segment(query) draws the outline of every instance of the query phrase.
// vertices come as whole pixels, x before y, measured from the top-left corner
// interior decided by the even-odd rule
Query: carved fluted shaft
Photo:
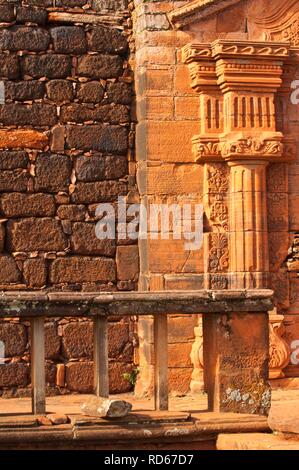
[[[269,260],[268,239],[267,216],[266,172],[267,162],[246,162],[230,162],[231,171],[230,210],[230,253],[231,287],[243,288],[255,288],[266,287],[267,283],[267,274],[269,270]]]

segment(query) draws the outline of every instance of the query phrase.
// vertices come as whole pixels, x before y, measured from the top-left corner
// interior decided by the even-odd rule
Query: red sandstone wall
[[[0,289],[41,289],[45,288],[81,291],[134,290],[138,279],[138,247],[131,241],[100,241],[95,237],[96,209],[99,202],[115,202],[118,196],[135,193],[134,128],[132,74],[128,65],[128,39],[130,32],[127,27],[126,1],[44,0],[12,1],[0,1],[0,78],[5,90],[5,103],[0,106]],[[83,392],[92,391],[92,327],[88,321],[81,322],[60,320],[48,322],[46,332],[47,383],[52,392],[69,390]],[[5,366],[0,366],[0,394],[7,395],[28,393],[29,365],[28,324],[16,322],[0,323],[0,339],[5,345]],[[133,323],[128,320],[111,320],[109,327],[111,364],[110,371],[111,392],[129,391],[131,386],[122,375],[133,370]],[[92,14],[90,22],[80,22],[80,16],[75,19],[70,16],[62,23],[56,13]],[[96,14],[101,19],[96,25]]]

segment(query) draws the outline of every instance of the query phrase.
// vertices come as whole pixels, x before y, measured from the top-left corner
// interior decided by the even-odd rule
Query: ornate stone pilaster
[[[228,162],[231,169],[230,210],[230,263],[231,275],[230,284],[232,288],[264,288],[267,284],[267,278],[269,271],[269,261],[268,238],[267,215],[266,170],[267,162],[263,161],[244,162],[240,161],[236,162]]]
[[[279,93],[286,93],[282,84],[282,79],[285,75],[284,66],[290,67],[290,48],[288,44],[217,40],[210,45],[204,44],[190,44],[183,49],[183,56],[189,67],[193,88],[201,94],[201,111],[200,134],[194,137],[192,142],[195,161],[205,165],[205,179],[204,200],[207,223],[205,239],[206,249],[206,287],[214,289],[227,288],[267,288],[270,268],[269,257],[267,170],[269,163],[285,163],[293,160],[295,156],[294,145],[285,132],[284,123],[277,119],[277,114],[283,119],[285,112],[277,112],[277,107],[281,101]],[[270,378],[281,377],[283,368],[288,363],[288,352],[283,340],[279,336],[283,328],[283,319],[276,317],[270,321]],[[197,338],[193,356],[197,357],[200,350],[200,342]],[[197,385],[196,380],[199,372],[194,369],[194,389]],[[199,362],[194,360],[195,367],[199,367]],[[222,114],[218,115],[219,108]]]
[[[212,101],[211,95],[203,103],[202,110],[209,122],[210,126],[201,126],[201,135],[193,137],[193,147],[196,161],[204,163],[226,161],[230,169],[230,185],[228,211],[228,221],[229,239],[228,248],[229,254],[230,288],[260,288],[268,286],[269,258],[267,216],[267,199],[266,168],[269,162],[286,162],[292,159],[291,143],[284,141],[284,136],[277,126],[275,112],[275,96],[282,83],[283,65],[289,58],[289,44],[217,40],[209,46],[204,44],[192,44],[185,47],[183,51],[185,62],[189,65],[192,82],[192,86],[202,94],[207,93],[206,76],[209,72],[209,86],[213,91],[213,109],[217,109],[214,102],[221,103],[223,117],[213,121],[209,113]],[[225,242],[218,223],[218,235],[214,235],[215,229],[209,225],[212,233],[210,242],[213,246],[210,250],[219,254]],[[226,210],[220,196],[214,207],[222,217]],[[214,63],[218,92],[212,78],[213,62]],[[209,258],[207,271],[216,264]],[[218,131],[213,126],[213,122],[219,123]],[[210,104],[208,111],[206,105],[207,100]],[[205,213],[211,212],[211,206]],[[222,98],[218,97],[221,91]]]

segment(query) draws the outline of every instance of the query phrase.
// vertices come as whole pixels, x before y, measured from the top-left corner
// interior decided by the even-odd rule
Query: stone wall
[[[202,288],[225,289],[230,286],[238,256],[230,253],[228,236],[230,211],[229,203],[230,173],[227,163],[213,158],[213,147],[201,145],[192,153],[192,137],[197,136],[210,126],[208,133],[221,134],[222,130],[213,128],[204,109],[205,103],[199,92],[204,83],[198,82],[198,92],[191,88],[191,75],[196,90],[196,75],[201,67],[188,70],[181,49],[191,42],[210,45],[216,40],[245,41],[290,41],[293,46],[298,46],[298,6],[293,2],[285,2],[282,10],[280,0],[274,0],[269,7],[267,0],[217,1],[175,1],[135,0],[134,20],[136,43],[136,79],[138,124],[136,133],[137,179],[141,196],[145,204],[195,201],[203,203],[205,212],[204,243],[201,250],[190,252],[184,250],[182,240],[145,240],[140,243],[141,289],[148,290],[194,289]],[[268,226],[265,231],[269,237],[269,264],[265,270],[266,284],[275,291],[276,311],[284,317],[284,326],[279,326],[277,335],[284,337],[289,348],[299,340],[298,262],[290,262],[287,268],[288,250],[296,250],[294,239],[298,233],[298,152],[293,163],[268,164],[267,172],[267,210]],[[195,328],[196,340],[188,335],[197,324],[197,318],[180,319],[181,327],[169,348],[169,375],[173,390],[183,393],[189,389],[191,376],[191,387],[197,389],[202,383],[202,350],[200,324]],[[298,107],[291,102],[291,81],[298,79],[298,60],[295,64],[285,64],[282,86],[276,98],[276,127],[294,141],[298,149]],[[140,351],[140,372],[137,392],[151,391],[153,379],[152,332],[152,319],[142,319],[139,323]],[[298,378],[298,344],[289,359],[290,364],[281,376]],[[284,358],[278,336],[271,353],[277,356],[274,360],[282,365]],[[211,64],[207,58],[201,70],[206,71],[207,88],[212,83],[209,74]],[[206,165],[200,163],[206,153],[210,158]],[[252,270],[251,266],[245,270],[250,278]],[[251,262],[254,255],[250,253],[248,258]],[[202,49],[203,57],[208,52]],[[192,362],[188,359],[191,350]],[[172,354],[172,346],[177,354]],[[217,95],[211,97],[217,101]]]
[[[143,204],[199,204],[203,203],[204,181],[203,167],[195,162],[192,152],[191,138],[198,132],[199,122],[199,96],[191,89],[188,68],[183,63],[180,52],[182,47],[192,39],[192,34],[173,30],[167,16],[170,11],[186,2],[162,2],[135,0],[134,25],[136,44],[136,77],[137,111],[138,123],[136,133],[137,179]],[[140,289],[149,291],[170,290],[197,290],[205,287],[204,272],[204,248],[193,251],[185,249],[185,239],[175,240],[170,229],[169,239],[145,240],[140,241]],[[198,357],[201,346],[200,326],[196,315],[184,316],[177,315],[169,320],[169,384],[171,393],[181,395],[189,392],[194,361],[198,364]],[[148,318],[142,318],[137,325],[140,341],[140,373],[137,386],[137,394],[151,393],[153,385],[153,321]],[[202,387],[202,371],[198,370],[196,378],[199,387]],[[194,328],[198,336],[196,344]]]
[[[12,1],[0,1],[0,80],[3,99],[0,108],[0,213],[0,290],[29,289],[44,289],[88,291],[135,290],[138,279],[138,247],[131,241],[101,241],[95,237],[96,207],[101,202],[116,202],[119,195],[136,194],[135,181],[134,146],[133,77],[128,63],[130,34],[126,1],[44,0]],[[50,391],[90,391],[92,387],[92,327],[89,321],[62,321],[50,321],[46,328],[47,381]],[[16,322],[0,324],[0,339],[4,344],[6,365],[0,367],[0,394],[28,393],[29,377],[29,324]],[[129,391],[132,385],[123,377],[133,369],[133,323],[129,320],[112,319],[109,326],[111,363],[110,372],[111,392]]]

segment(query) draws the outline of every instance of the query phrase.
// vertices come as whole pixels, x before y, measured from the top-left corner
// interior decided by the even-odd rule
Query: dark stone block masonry
[[[111,291],[136,289],[138,278],[138,253],[134,242],[123,241],[127,255],[123,259],[121,242],[102,242],[95,237],[95,211],[98,202],[115,202],[118,196],[135,193],[134,132],[135,125],[131,106],[133,99],[132,74],[128,64],[130,31],[126,24],[126,14],[121,21],[118,14],[126,10],[127,2],[71,0],[36,0],[19,1],[0,1],[0,81],[4,83],[5,101],[0,108],[0,290],[50,289],[80,291]],[[46,374],[48,394],[72,391],[87,392],[92,390],[93,371],[92,360],[92,326],[89,320],[70,319],[53,319],[46,324]],[[0,395],[4,397],[30,395],[29,352],[29,323],[23,320],[0,321],[0,339],[5,345],[5,367],[0,367]],[[133,370],[134,323],[128,317],[124,319],[112,318],[109,326],[110,392],[128,392],[132,385],[123,376]],[[50,21],[49,15],[54,6],[57,12],[98,15],[98,23],[59,23]],[[109,25],[101,23],[101,15],[109,19]],[[92,4],[90,9],[85,10],[86,3]]]

